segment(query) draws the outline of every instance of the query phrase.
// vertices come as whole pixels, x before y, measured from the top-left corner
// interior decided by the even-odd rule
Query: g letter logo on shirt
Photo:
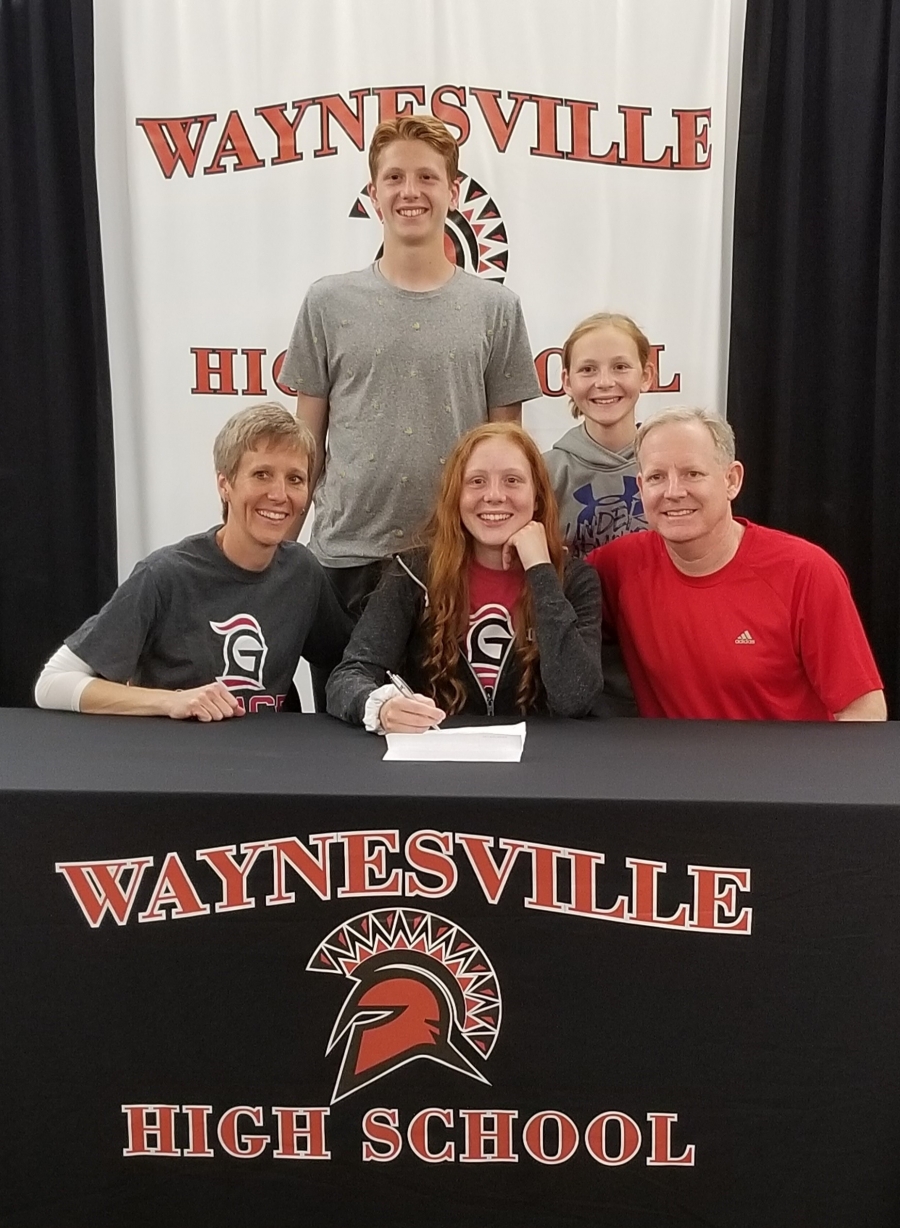
[[[485,689],[494,688],[507,656],[515,634],[509,612],[504,606],[494,603],[488,603],[477,610],[471,617],[465,643],[467,657],[478,680]]]
[[[264,690],[263,671],[268,649],[261,627],[253,616],[242,613],[220,623],[210,621],[210,626],[215,633],[224,637],[223,649],[224,663],[223,674],[217,678],[230,690]]]

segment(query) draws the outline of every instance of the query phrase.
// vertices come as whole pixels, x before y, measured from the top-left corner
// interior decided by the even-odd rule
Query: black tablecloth
[[[897,841],[900,834],[900,726],[739,725],[662,722],[531,722],[521,765],[383,764],[383,741],[318,716],[256,717],[215,726],[0,710],[0,1009],[4,1095],[0,1224],[25,1228],[139,1228],[149,1225],[285,1228],[289,1225],[559,1225],[865,1228],[899,1222]]]

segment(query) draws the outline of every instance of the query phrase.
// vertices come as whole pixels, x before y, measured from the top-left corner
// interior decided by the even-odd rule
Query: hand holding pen
[[[390,733],[420,733],[438,726],[446,718],[446,713],[435,705],[433,701],[426,696],[413,692],[410,686],[397,674],[387,670],[387,677],[400,693],[384,702],[380,710],[379,717],[383,730]]]

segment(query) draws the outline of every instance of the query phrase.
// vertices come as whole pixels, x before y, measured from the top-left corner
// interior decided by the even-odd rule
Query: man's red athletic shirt
[[[593,551],[586,560],[601,577],[605,618],[615,627],[641,716],[698,719],[829,720],[859,696],[883,687],[843,570],[826,552],[808,541],[741,520],[746,530],[733,559],[716,573],[700,577],[685,576],[671,561],[662,538],[655,532],[626,535]]]

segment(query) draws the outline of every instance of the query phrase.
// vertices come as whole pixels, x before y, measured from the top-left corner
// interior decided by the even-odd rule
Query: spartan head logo
[[[389,909],[361,914],[335,929],[314,951],[306,970],[342,975],[352,983],[326,1046],[327,1054],[343,1045],[343,1054],[332,1097],[332,1104],[416,1059],[429,1059],[484,1083],[489,1083],[477,1065],[490,1055],[500,1030],[501,1002],[496,973],[483,951],[463,929],[440,916],[411,909]]]
[[[220,623],[210,621],[209,625],[215,633],[224,637],[223,646],[224,665],[223,672],[217,679],[230,690],[264,690],[263,671],[268,649],[261,627],[254,616],[242,613]]]
[[[509,251],[506,228],[495,201],[482,186],[466,174],[460,174],[459,208],[449,211],[445,225],[444,250],[449,261],[485,279],[503,282],[507,273]],[[365,186],[351,208],[349,216],[356,219],[367,218],[377,221],[377,215]],[[384,253],[381,246],[375,256],[376,260]]]

